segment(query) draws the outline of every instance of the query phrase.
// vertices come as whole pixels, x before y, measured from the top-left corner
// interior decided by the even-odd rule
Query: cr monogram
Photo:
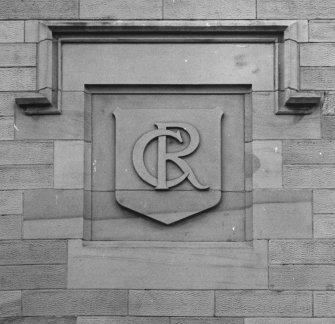
[[[192,169],[182,158],[187,156],[194,152],[198,148],[200,141],[200,137],[198,132],[195,127],[188,123],[174,122],[156,122],[155,125],[157,129],[150,131],[139,138],[134,147],[132,157],[134,168],[141,179],[152,186],[157,190],[166,190],[179,184],[185,180],[188,179],[195,188],[199,190],[205,190],[209,188],[209,186],[201,184],[196,177]],[[157,177],[154,177],[147,169],[145,165],[144,158],[145,150],[149,143],[158,138]],[[166,138],[171,137],[183,144],[183,140],[180,131],[176,131],[168,130],[168,128],[177,128],[182,129],[189,135],[190,139],[189,145],[184,149],[178,152],[168,153]],[[177,165],[183,173],[179,177],[169,180],[167,178],[167,162],[170,161]]]

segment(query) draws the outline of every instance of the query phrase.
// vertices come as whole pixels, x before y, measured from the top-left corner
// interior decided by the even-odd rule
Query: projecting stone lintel
[[[228,67],[230,76],[234,74],[235,78],[226,80],[227,84],[244,84],[246,79],[255,91],[270,91],[263,85],[272,86],[271,90],[279,93],[275,106],[275,115],[303,115],[311,113],[313,109],[321,106],[323,100],[321,95],[300,92],[299,72],[300,68],[299,51],[299,44],[306,41],[308,33],[308,25],[306,21],[287,20],[283,21],[206,21],[142,21],[138,22],[126,21],[50,21],[40,22],[39,27],[37,78],[37,92],[35,98],[18,98],[17,104],[24,109],[27,115],[47,115],[60,114],[62,110],[62,92],[68,90],[69,84],[64,81],[62,54],[64,44],[82,45],[87,44],[126,43],[198,43],[209,44],[218,43],[235,44],[239,43],[248,44],[273,44],[274,65],[272,69],[273,84],[267,81],[268,69],[250,69],[253,63],[256,67],[258,62],[248,61],[248,66],[250,70],[248,75],[243,74],[241,65]],[[79,89],[72,89],[82,91],[85,87],[86,80],[82,79],[83,83]],[[71,71],[73,78],[84,71]],[[89,66],[84,67],[90,75]],[[42,97],[45,93],[47,98]],[[94,84],[100,80],[95,80]],[[74,84],[70,86],[79,86]]]

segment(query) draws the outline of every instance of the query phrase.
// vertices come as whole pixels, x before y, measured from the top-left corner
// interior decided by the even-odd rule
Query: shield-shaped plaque
[[[223,113],[220,108],[209,109],[115,109],[114,114],[116,121],[116,169],[115,182],[116,200],[121,205],[162,223],[171,224],[214,206],[220,202],[221,196],[221,121]]]

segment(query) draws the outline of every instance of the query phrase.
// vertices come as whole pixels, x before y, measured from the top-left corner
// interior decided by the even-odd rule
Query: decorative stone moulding
[[[275,114],[280,115],[302,115],[309,114],[323,102],[321,93],[300,91],[299,78],[300,67],[299,60],[299,42],[305,41],[304,22],[294,21],[259,21],[134,21],[54,21],[40,22],[39,27],[38,58],[37,71],[37,93],[15,98],[17,105],[24,109],[27,115],[43,115],[60,114],[62,110],[63,75],[69,71],[62,71],[62,46],[67,43],[85,44],[90,43],[272,43],[274,47],[275,66],[274,77],[274,88],[276,93]],[[261,91],[253,88],[250,77],[241,77],[238,84],[249,84],[253,91]],[[231,85],[232,81],[227,79],[227,85]],[[75,74],[80,71],[70,71]],[[263,78],[261,72],[258,77]],[[84,82],[82,91],[86,86]]]

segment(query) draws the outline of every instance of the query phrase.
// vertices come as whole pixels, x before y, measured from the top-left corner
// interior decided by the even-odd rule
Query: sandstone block
[[[15,103],[15,94],[13,93],[0,93],[0,116],[12,116],[14,115]],[[1,21],[0,23],[1,25]]]
[[[271,266],[269,270],[269,288],[277,290],[334,290],[335,284],[335,265],[279,265],[277,266]]]
[[[281,318],[246,318],[245,320],[245,324],[334,324],[334,319],[332,318]]]
[[[24,239],[75,239],[83,237],[83,216],[79,217],[72,218],[50,219],[28,219],[23,221],[23,228],[22,233]]]
[[[19,266],[0,266],[0,289],[5,290],[12,290],[35,289],[58,288],[66,288],[66,265],[21,265]]]
[[[129,293],[129,312],[131,315],[150,316],[211,316],[214,312],[214,291],[179,291],[143,290],[131,290]]]
[[[14,67],[12,68],[0,68],[0,91],[34,91],[36,88],[36,68],[28,67]]]
[[[24,220],[49,219],[78,218],[83,216],[83,197],[84,195],[82,190],[68,190],[40,189],[34,190],[26,190],[24,194]]]
[[[296,116],[276,116],[274,113],[275,96],[273,92],[257,92],[253,94],[253,111],[252,122],[253,138],[254,140],[293,139],[316,139],[321,138],[320,111],[316,110],[305,118],[301,118],[297,119]]]
[[[172,0],[164,0],[164,19],[256,19],[256,4],[254,0],[241,0],[233,1],[207,0],[203,1],[199,0],[188,0],[184,1],[178,0],[176,1]]]
[[[36,44],[0,44],[0,67],[28,66],[36,66]]]
[[[0,216],[0,240],[15,239],[19,239],[21,238],[22,226],[22,216],[20,215],[10,215],[8,216]]]
[[[253,166],[254,170],[253,181],[254,188],[282,188],[282,157],[281,153],[282,149],[282,145],[281,141],[253,141]]]
[[[283,172],[284,187],[291,188],[335,188],[335,165],[284,165]]]
[[[265,316],[269,317],[273,316],[300,317],[310,317],[312,314],[312,294],[309,292],[300,292],[286,291],[282,292],[268,291],[248,291],[246,290],[242,291],[238,290],[224,291],[218,290],[216,293],[216,315],[223,316]]]
[[[313,20],[309,22],[309,38],[311,42],[334,42],[335,40],[335,22],[331,20]]]
[[[23,200],[22,193],[21,191],[17,191],[13,190],[15,191],[0,191],[0,214],[21,214],[23,209]]]
[[[316,238],[335,238],[335,214],[314,214],[313,221],[313,237]]]
[[[239,318],[219,317],[207,317],[209,318],[203,317],[191,317],[185,318],[187,317],[183,317],[173,318],[172,316],[171,320],[171,324],[243,324],[244,322],[243,318]]]
[[[0,117],[0,140],[13,140],[14,138],[14,118],[12,117]]]
[[[3,318],[1,321],[2,324],[76,324],[76,317],[11,317],[7,318]]]
[[[253,220],[253,224],[254,238],[258,239],[285,238],[312,238],[312,195],[310,190],[290,190],[260,189],[254,191]]]
[[[26,142],[14,141],[12,142],[0,142],[0,165],[12,165],[19,164],[17,165],[28,164],[53,164],[53,142]]]
[[[152,0],[118,0],[114,1],[102,0],[80,0],[80,19],[90,19],[94,18],[101,19],[162,19],[162,4],[160,1]]]
[[[255,241],[252,247],[248,242],[153,242],[148,241],[126,242],[111,241],[107,242],[91,242],[89,246],[84,246],[80,240],[71,240],[69,244],[68,287],[73,288],[101,289],[105,288],[116,289],[191,289],[199,290],[206,289],[264,289],[268,287],[267,275],[268,271],[267,260],[267,242],[261,241]]]
[[[326,139],[335,139],[335,116],[322,116],[322,137]]]
[[[84,162],[84,143],[81,141],[56,141],[55,144],[54,184],[55,188],[60,189],[83,189]]]
[[[0,42],[2,43],[19,42],[23,42],[24,40],[24,22],[22,21],[0,21]]]
[[[84,135],[84,94],[81,92],[73,93],[75,92],[67,92],[62,94],[62,115],[56,116],[43,116],[43,118],[33,118],[30,116],[26,116],[21,108],[16,108],[16,125],[18,130],[15,135],[17,139],[50,139],[54,140],[59,139],[83,139]]]
[[[38,32],[38,28],[39,24],[38,20],[27,20],[23,23],[25,23],[24,27],[25,29],[25,42],[28,42],[35,43],[39,41]]]
[[[314,190],[313,195],[313,211],[316,213],[335,213],[335,190]]]
[[[335,163],[335,141],[319,140],[300,140],[298,141],[284,141],[283,146],[283,164],[330,164]]]
[[[96,317],[92,316],[88,317],[81,316],[83,317],[78,317],[78,319],[77,324],[170,324],[169,319],[170,318],[164,317],[140,317],[128,316],[118,317],[102,316]]]
[[[314,292],[314,316],[317,317],[330,317],[335,316],[335,310],[334,306],[335,300],[335,292]]]
[[[304,19],[327,18],[331,18],[335,17],[335,1],[333,0],[316,2],[312,0],[260,0],[257,3],[257,15],[258,19]]]
[[[272,264],[335,264],[335,240],[285,240],[279,241],[274,240],[269,242],[269,259]]]
[[[21,291],[1,291],[0,294],[0,317],[20,316],[21,314]],[[2,318],[1,321],[2,323]]]
[[[127,315],[127,290],[37,290],[35,291],[24,291],[22,296],[23,308],[23,315],[28,316],[56,316],[79,315]]]
[[[315,90],[313,91],[322,90],[335,90],[335,67],[302,67],[300,70],[300,75],[301,89],[304,90]]]
[[[11,1],[1,1],[1,8],[0,19],[58,19],[56,18],[65,19],[67,18],[72,19],[78,18],[78,1],[74,0],[59,1],[47,0],[29,0],[23,2],[19,0],[13,0]]]
[[[0,189],[23,189],[46,188],[51,188],[53,184],[53,169],[52,165],[20,165],[15,166],[0,166]]]
[[[21,241],[15,240],[10,240],[6,241],[1,241],[0,244],[0,265],[9,265],[32,264],[61,264],[67,262],[67,245],[66,241],[38,240],[25,240]]]
[[[331,43],[324,44],[316,43],[310,43],[306,44],[300,44],[300,66],[335,66],[335,44]]]

